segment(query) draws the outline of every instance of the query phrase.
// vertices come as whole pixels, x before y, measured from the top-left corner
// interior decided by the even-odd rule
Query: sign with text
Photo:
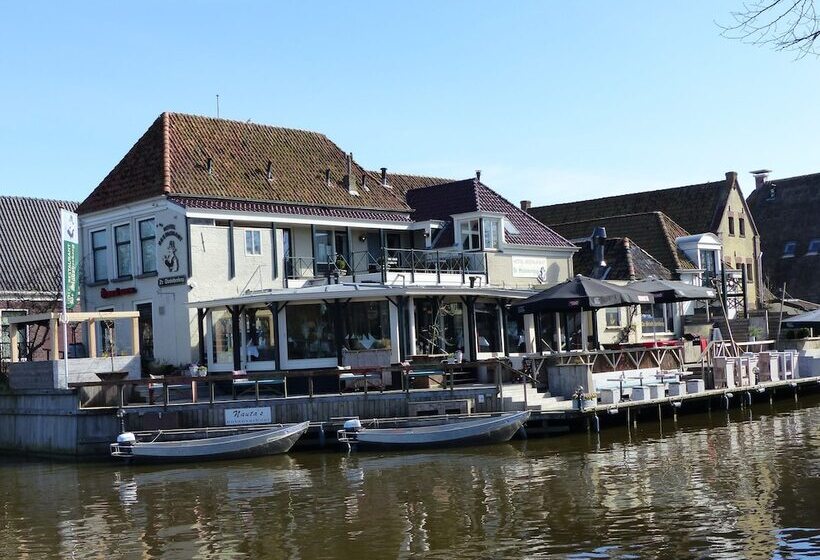
[[[538,257],[530,257],[512,256],[512,276],[520,278],[537,278],[542,284],[546,281],[548,262],[546,258]]]
[[[256,407],[254,408],[228,409],[224,410],[225,416],[225,426],[256,424],[268,424],[272,422],[271,407]]]
[[[63,262],[63,281],[65,310],[72,310],[79,302],[79,284],[78,251],[79,236],[78,231],[78,218],[76,214],[61,208],[60,213],[62,248]]]
[[[186,273],[187,249],[187,230],[184,216],[180,213],[169,210],[163,210],[156,215],[157,271],[160,286],[167,285],[162,283],[162,279],[184,277]]]

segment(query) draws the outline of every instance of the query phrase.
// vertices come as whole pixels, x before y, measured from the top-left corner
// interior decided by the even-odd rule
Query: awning
[[[542,291],[521,302],[514,303],[513,307],[521,314],[555,311],[574,311],[652,303],[655,301],[652,295],[604,281],[589,278],[582,275],[578,275],[572,279]]]
[[[632,282],[626,285],[628,288],[645,293],[651,293],[654,297],[656,303],[665,303],[682,301],[716,299],[716,290],[706,287],[696,286],[679,281],[656,279],[648,279]]]

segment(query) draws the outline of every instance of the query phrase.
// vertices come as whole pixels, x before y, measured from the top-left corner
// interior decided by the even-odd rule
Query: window
[[[142,360],[147,361],[154,361],[154,346],[152,310],[152,304],[148,302],[142,303],[136,305],[136,310],[139,314],[138,323],[139,334],[138,338],[139,342],[139,352]]]
[[[153,218],[144,220],[138,222],[142,271],[143,274],[157,272],[156,265],[155,223]]]
[[[333,246],[333,236],[331,231],[327,230],[320,230],[316,229],[314,236],[314,251],[316,270],[318,274],[326,274],[330,268],[331,263],[335,263],[335,254]]]
[[[27,315],[26,310],[2,310],[0,313],[0,361],[9,361],[11,356],[11,350],[10,329],[8,319],[12,317],[18,317]],[[27,357],[27,329],[23,324],[18,327],[18,356],[22,358]]]
[[[270,310],[265,308],[255,309],[246,309],[244,314],[245,320],[245,354],[247,362],[264,361],[275,361],[275,343],[273,337],[274,332],[273,327],[273,316]]]
[[[785,244],[783,251],[782,258],[794,257],[796,250],[796,242],[790,241]]]
[[[495,219],[483,219],[483,225],[484,249],[499,249],[499,220]]]
[[[92,249],[93,265],[94,271],[93,276],[95,282],[104,281],[108,279],[107,270],[107,232],[103,230],[91,232],[92,244]]]
[[[712,250],[700,249],[700,268],[704,270],[702,281],[702,285],[707,286],[712,286],[712,279],[717,275],[717,264],[716,251]]]
[[[806,255],[807,256],[817,255],[820,251],[820,239],[814,239],[810,241]]]
[[[370,302],[358,302],[348,303],[344,311],[345,323],[345,347],[350,350],[364,350],[387,349],[391,348],[389,309],[387,301],[374,301]]]
[[[508,353],[526,353],[526,335],[523,315],[516,313],[508,313],[506,327],[506,345]]]
[[[751,261],[746,263],[746,282],[750,284],[754,284],[754,276],[753,265]]]
[[[646,336],[655,333],[659,333],[674,332],[674,327],[673,304],[656,303],[654,304],[647,304],[641,305],[641,318],[643,335]]]
[[[745,220],[742,218],[738,218],[738,222],[739,234],[741,237],[745,237]]]
[[[262,255],[261,242],[261,230],[245,230],[245,251],[246,255],[251,256]]]
[[[730,236],[735,236],[734,218],[730,216],[729,218],[728,216],[728,232]]]
[[[606,308],[605,313],[605,324],[607,328],[614,327],[620,327],[621,323],[620,316],[620,308]]]
[[[127,224],[114,227],[115,238],[117,269],[117,277],[122,278],[131,275],[131,236],[130,225]]]
[[[490,303],[476,303],[474,307],[475,311],[476,327],[478,338],[478,352],[497,352],[501,351],[500,345],[498,305]]]
[[[461,242],[462,250],[480,250],[479,220],[478,219],[462,221],[460,226]]]
[[[287,354],[290,360],[301,359],[336,358],[334,331],[331,308],[322,302],[321,304],[295,305],[289,305],[286,309],[286,328],[288,345]]]

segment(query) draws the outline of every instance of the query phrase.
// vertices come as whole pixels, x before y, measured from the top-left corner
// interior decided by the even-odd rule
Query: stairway
[[[564,409],[572,406],[571,402],[560,396],[552,396],[549,392],[545,393],[540,393],[530,386],[526,386],[526,405],[525,402],[525,389],[523,384],[505,384],[503,387],[503,403],[505,411],[519,410],[544,411]]]

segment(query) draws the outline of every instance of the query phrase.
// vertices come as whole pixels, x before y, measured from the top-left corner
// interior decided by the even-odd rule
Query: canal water
[[[85,464],[0,460],[0,558],[255,558],[319,559],[436,558],[791,558],[820,557],[820,395],[799,400],[681,417],[676,427],[671,420],[640,422],[636,428],[611,428],[602,432],[514,442],[497,446],[411,454],[308,452],[236,462],[186,467],[134,467],[111,463]]]

